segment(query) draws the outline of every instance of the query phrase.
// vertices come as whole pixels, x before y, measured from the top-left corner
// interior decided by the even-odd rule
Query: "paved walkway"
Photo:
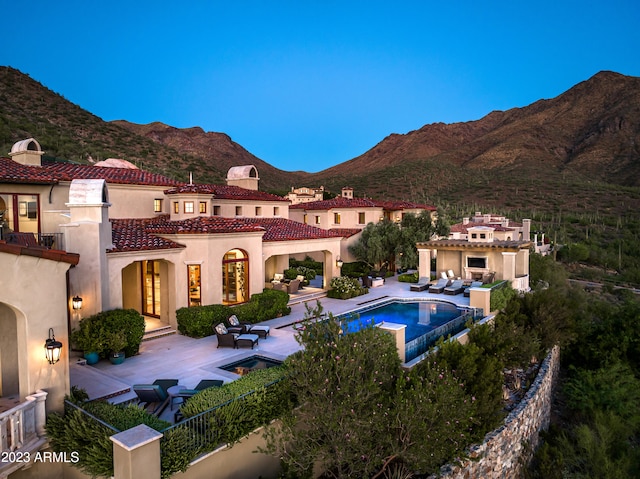
[[[292,310],[289,315],[263,322],[271,327],[270,337],[260,340],[258,346],[253,349],[218,348],[216,335],[199,339],[195,339],[177,334],[142,342],[139,355],[126,359],[122,365],[115,365],[103,360],[93,366],[75,364],[76,358],[71,358],[70,372],[71,384],[85,389],[91,399],[108,398],[115,403],[136,398],[130,387],[135,384],[148,384],[159,378],[179,379],[179,384],[191,389],[202,379],[221,379],[226,382],[235,380],[239,376],[218,367],[257,354],[273,359],[282,360],[300,349],[291,325],[303,319],[306,311],[305,304],[315,306],[316,299],[305,302],[295,302],[300,296],[292,297]],[[382,287],[371,288],[369,294],[347,300],[325,298],[319,299],[325,311],[336,315],[355,310],[363,305],[394,297],[412,298],[431,298],[449,301],[458,305],[468,306],[470,300],[461,294],[454,296],[440,294],[434,295],[427,292],[411,292],[409,284],[398,282],[396,277],[388,278]]]

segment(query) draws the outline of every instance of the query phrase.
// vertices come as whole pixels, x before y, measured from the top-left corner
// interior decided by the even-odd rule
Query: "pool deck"
[[[305,305],[315,306],[316,299],[304,300],[304,294],[291,297],[291,314],[261,323],[272,327],[268,338],[259,340],[259,344],[252,350],[248,348],[235,349],[225,347],[217,349],[217,337],[213,336],[197,339],[176,334],[142,342],[139,355],[126,359],[123,364],[114,365],[104,360],[92,366],[77,364],[78,356],[71,356],[70,361],[70,384],[87,390],[90,399],[107,398],[113,402],[128,401],[136,397],[131,387],[135,384],[149,384],[160,378],[179,379],[179,384],[191,389],[202,379],[221,379],[228,383],[240,377],[232,372],[221,370],[219,366],[243,359],[256,354],[281,361],[301,348],[295,338],[295,333],[292,324],[302,320],[306,312]],[[460,306],[469,306],[469,299],[461,295],[430,294],[426,291],[412,292],[408,283],[398,282],[396,276],[386,279],[383,286],[369,289],[369,294],[346,300],[333,299],[325,297],[319,300],[325,311],[336,315],[352,311],[366,305],[392,298],[411,298],[447,301]],[[168,406],[161,417],[170,420],[173,413]]]

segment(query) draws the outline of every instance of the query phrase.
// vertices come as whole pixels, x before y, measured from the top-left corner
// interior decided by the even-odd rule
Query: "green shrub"
[[[318,262],[307,256],[305,260],[301,261],[290,258],[289,263],[290,268],[298,267],[302,267],[314,270],[317,275],[322,275],[323,271],[323,263]]]
[[[290,314],[291,309],[288,305],[289,296],[287,292],[270,289],[266,289],[261,293],[252,295],[249,303],[239,305],[232,308],[232,314],[236,314],[241,321],[251,323],[255,323]]]
[[[341,277],[335,277],[331,279],[330,285],[331,289],[327,293],[327,297],[338,299],[347,299],[359,296],[368,293],[368,289],[362,286],[357,279],[343,276]]]
[[[357,262],[344,263],[341,269],[342,276],[346,276],[354,278],[358,278],[366,275],[370,271],[370,267],[364,262],[359,261]]]
[[[204,306],[188,307],[181,308],[176,311],[176,317],[178,325],[178,329],[181,334],[191,337],[198,338],[205,337],[213,334],[213,327],[219,323],[225,322],[232,313],[230,307],[218,304]]]
[[[402,274],[398,276],[398,281],[402,282],[413,283],[417,283],[419,280],[419,275],[417,271],[415,272]]]
[[[503,286],[494,288],[491,290],[490,297],[490,307],[491,311],[501,310],[505,308],[509,300],[517,296],[517,292],[512,288],[508,282],[503,282]]]
[[[106,423],[121,431],[124,431],[141,424],[145,424],[155,430],[160,431],[170,426],[170,423],[160,419],[134,404],[129,404],[124,406],[113,404],[103,401],[97,401],[93,402],[88,402],[82,405],[85,410],[102,420]]]
[[[71,338],[75,346],[85,351],[92,351],[97,352],[103,357],[107,357],[110,352],[109,338],[116,334],[124,334],[126,342],[124,349],[126,356],[130,357],[137,354],[145,331],[145,320],[135,309],[115,309],[98,313],[81,320],[78,329],[74,330]]]

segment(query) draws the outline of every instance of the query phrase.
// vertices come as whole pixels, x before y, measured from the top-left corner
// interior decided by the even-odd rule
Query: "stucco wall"
[[[555,347],[543,362],[536,379],[522,401],[505,419],[504,425],[488,434],[482,444],[471,447],[469,453],[470,460],[463,461],[461,465],[446,465],[441,470],[441,476],[433,475],[428,479],[442,478],[451,479],[481,478],[486,479],[521,478],[523,468],[530,460],[540,441],[539,432],[548,428],[551,414],[552,394],[557,381],[559,370],[559,348]]]

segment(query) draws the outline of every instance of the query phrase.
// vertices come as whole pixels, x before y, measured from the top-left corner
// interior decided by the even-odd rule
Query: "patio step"
[[[288,303],[289,306],[302,303],[313,300],[319,299],[327,296],[326,291],[319,291],[314,293],[306,294],[302,294],[298,296],[290,296],[290,299]]]
[[[171,335],[176,334],[176,330],[171,328],[171,326],[165,326],[163,327],[147,331],[145,333],[141,341],[148,341]]]

